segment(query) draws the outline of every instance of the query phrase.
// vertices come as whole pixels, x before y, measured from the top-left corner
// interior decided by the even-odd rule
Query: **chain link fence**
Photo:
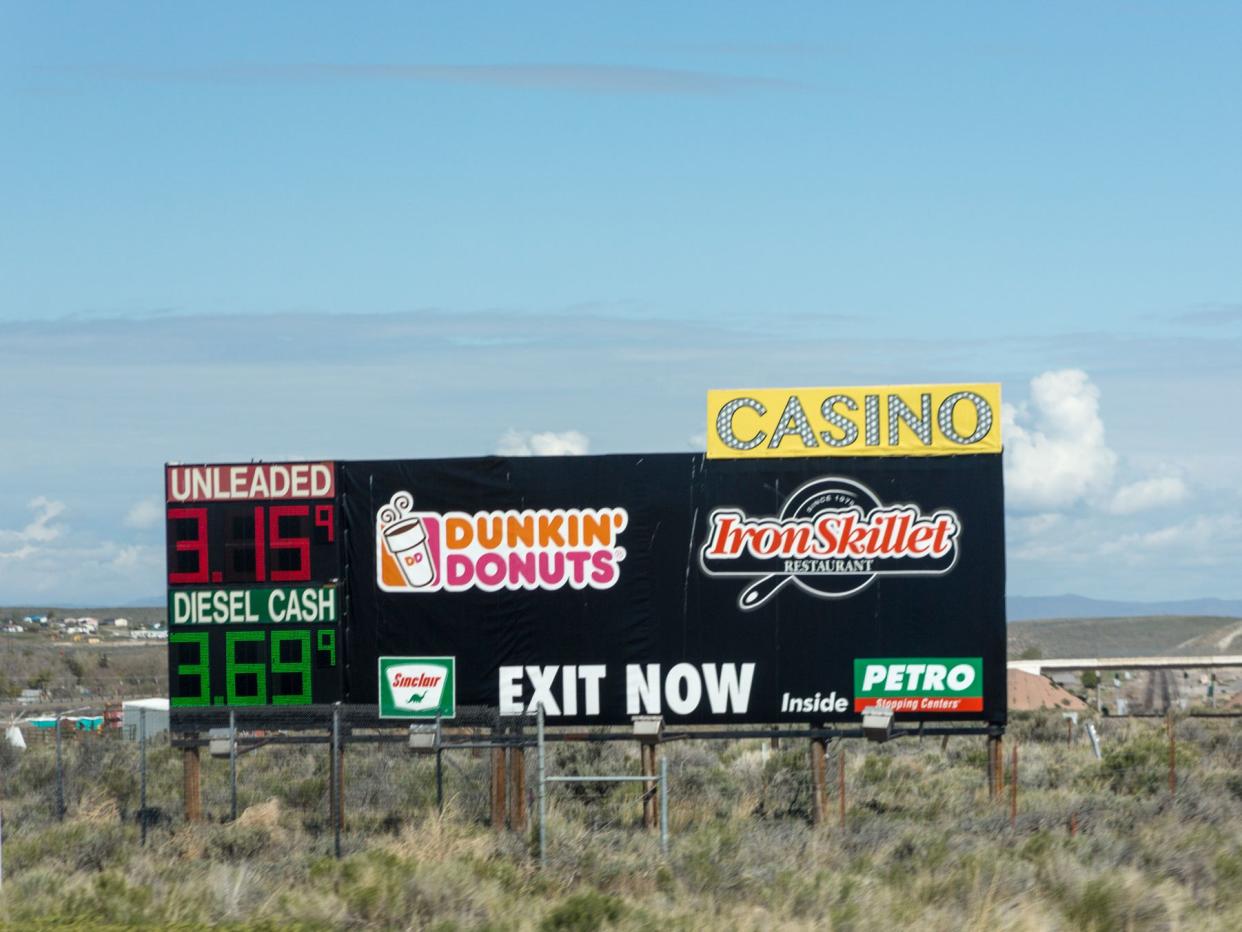
[[[919,818],[919,810],[959,812],[961,823],[985,831],[1090,833],[1133,817],[1153,801],[1203,813],[1220,797],[1242,798],[1242,737],[1235,720],[1098,718],[1099,756],[1084,729],[1054,715],[1015,717],[1003,742],[1003,784],[990,792],[986,737],[906,737],[880,745],[851,739],[829,741],[818,781],[810,741],[804,738],[669,741],[657,748],[667,762],[670,833],[674,850],[679,834],[707,824],[818,822],[853,845],[883,837],[893,817]],[[343,726],[335,775],[330,729],[262,731],[239,721],[235,754],[230,756],[227,730],[196,752],[202,823],[293,824],[325,857],[338,849],[343,856],[366,849],[376,838],[399,835],[441,811],[448,822],[503,827],[507,816],[516,844],[535,852],[538,784],[533,731],[496,733],[487,723],[447,729],[439,749],[412,751],[406,731]],[[114,732],[80,732],[64,727],[28,733],[25,752],[0,743],[0,806],[3,810],[6,870],[21,870],[25,850],[41,842],[79,845],[83,863],[105,860],[109,849],[175,835],[186,823],[187,750],[172,745],[166,732],[141,743]],[[547,857],[553,866],[589,858],[603,846],[658,854],[652,832],[642,831],[649,786],[638,781],[550,783],[546,788]],[[554,733],[545,749],[548,776],[642,775],[638,740],[566,740]],[[503,779],[508,808],[495,820],[496,779]],[[340,821],[334,820],[332,787],[340,781]],[[502,754],[506,767],[497,772],[495,755]]]

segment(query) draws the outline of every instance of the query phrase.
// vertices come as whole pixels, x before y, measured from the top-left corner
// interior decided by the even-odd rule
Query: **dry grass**
[[[775,753],[759,742],[669,744],[673,850],[663,859],[655,837],[638,829],[637,787],[558,787],[549,799],[549,867],[538,869],[529,833],[494,834],[483,825],[487,759],[455,754],[444,815],[435,814],[431,764],[392,747],[349,749],[346,857],[334,860],[322,799],[302,784],[316,779],[325,754],[300,748],[267,748],[239,761],[246,801],[236,823],[161,824],[141,849],[132,816],[100,789],[74,794],[67,821],[52,821],[39,761],[0,759],[6,802],[5,888],[0,900],[0,921],[10,928],[205,927],[333,929],[887,929],[911,924],[934,929],[1230,929],[1242,927],[1242,735],[1231,722],[1180,722],[1178,794],[1169,796],[1163,726],[1148,722],[1102,721],[1107,757],[1098,763],[1084,743],[1067,746],[1060,723],[1035,717],[1014,722],[1007,744],[1020,743],[1017,829],[1010,829],[1008,806],[986,797],[982,739],[918,740],[846,747],[848,819],[836,825],[835,779],[830,782],[831,825],[810,827],[808,756],[805,743],[788,741]],[[637,755],[628,746],[555,747],[553,772],[633,772]],[[170,753],[152,753],[153,802],[174,810],[180,762]],[[204,763],[211,813],[225,811],[216,781],[222,762]]]

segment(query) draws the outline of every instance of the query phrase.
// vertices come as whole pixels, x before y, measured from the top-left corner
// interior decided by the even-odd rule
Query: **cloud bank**
[[[498,456],[538,456],[583,455],[589,453],[589,438],[582,433],[572,430],[561,432],[523,432],[511,429],[505,432],[498,441],[495,451]]]

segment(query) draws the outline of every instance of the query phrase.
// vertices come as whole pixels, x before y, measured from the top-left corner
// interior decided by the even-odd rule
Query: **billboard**
[[[488,706],[510,715],[542,707],[550,724],[625,724],[635,715],[660,714],[670,723],[715,725],[857,721],[865,708],[884,704],[908,721],[1006,721],[1003,496],[1001,455],[980,444],[953,456],[718,457],[693,454],[359,461],[325,463],[170,466],[167,471],[170,693],[174,724],[236,707],[314,706],[339,701],[375,708],[376,720],[452,719],[461,707]],[[941,391],[924,404],[916,395],[907,400],[912,412],[974,404]],[[949,430],[978,432],[980,424],[957,420]],[[990,406],[999,397],[976,392]],[[999,426],[986,431],[999,445]]]
[[[815,465],[789,460],[711,461],[700,455],[664,454],[501,459],[347,462],[339,464],[345,525],[350,528],[345,676],[351,701],[370,701],[388,689],[375,658],[402,658],[415,665],[450,656],[458,704],[495,706],[508,715],[542,706],[550,723],[623,723],[643,713],[689,724],[853,721],[867,704],[890,704],[905,718],[1005,721],[1005,657],[1003,509],[1000,456],[891,460],[851,458]],[[884,666],[883,680],[859,671],[863,663]]]

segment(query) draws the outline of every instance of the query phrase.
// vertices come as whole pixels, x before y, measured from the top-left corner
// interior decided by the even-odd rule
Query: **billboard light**
[[[881,743],[890,739],[892,735],[893,712],[891,708],[876,705],[870,707],[864,711],[862,724],[864,736],[867,740]]]
[[[438,717],[434,722],[420,723],[414,723],[409,726],[409,735],[408,746],[412,751],[421,752],[427,752],[437,750],[440,745],[440,721]]]
[[[632,717],[634,737],[657,741],[661,736],[664,724],[664,718],[660,715],[642,715]]]

